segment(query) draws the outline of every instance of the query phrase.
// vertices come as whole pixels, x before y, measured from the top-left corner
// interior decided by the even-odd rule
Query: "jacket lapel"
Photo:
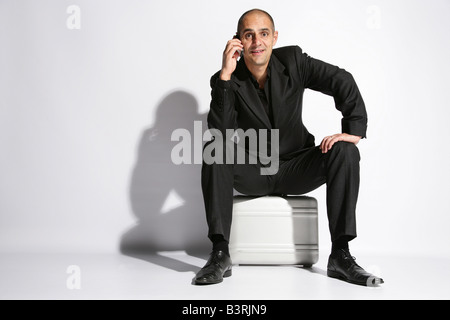
[[[238,87],[237,93],[238,93],[246,104],[248,108],[252,111],[256,118],[263,123],[265,127],[270,128],[272,127],[268,116],[264,109],[257,92],[254,86],[250,77],[250,74],[246,67],[243,58],[238,63],[233,79]]]
[[[271,60],[271,89],[271,98],[273,117],[274,125],[277,129],[278,125],[279,113],[283,112],[284,106],[284,99],[286,96],[285,92],[288,86],[289,77],[284,73],[285,69],[284,65],[282,64],[274,54],[272,54]]]

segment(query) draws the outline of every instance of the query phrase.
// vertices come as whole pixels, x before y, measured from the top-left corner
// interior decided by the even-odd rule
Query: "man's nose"
[[[261,38],[257,35],[255,35],[253,39],[253,45],[255,46],[259,46],[261,43]]]

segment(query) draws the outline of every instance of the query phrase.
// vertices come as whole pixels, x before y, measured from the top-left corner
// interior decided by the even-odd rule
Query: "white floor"
[[[153,255],[147,255],[139,258],[116,254],[38,254],[0,253],[0,299],[140,299],[163,300],[245,300],[274,300],[329,299],[450,299],[450,259],[437,257],[367,256],[357,256],[357,262],[363,267],[384,278],[385,284],[378,287],[360,287],[327,277],[326,272],[327,255],[322,252],[319,261],[311,270],[293,266],[234,266],[232,277],[228,278],[221,284],[209,286],[195,286],[190,284],[195,273],[205,263],[205,259],[190,256],[183,252],[165,252]]]

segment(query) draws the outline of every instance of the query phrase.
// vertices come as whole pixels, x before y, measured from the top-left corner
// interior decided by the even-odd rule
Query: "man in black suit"
[[[202,164],[202,187],[209,230],[208,236],[214,246],[207,264],[196,274],[194,284],[212,284],[222,282],[224,277],[230,276],[232,263],[229,256],[228,243],[230,233],[233,199],[233,189],[248,195],[289,194],[303,194],[311,191],[326,183],[327,191],[327,211],[332,244],[332,250],[328,263],[328,276],[363,285],[384,283],[382,279],[375,277],[357,265],[348,248],[348,242],[356,237],[355,211],[359,187],[359,164],[360,156],[356,144],[366,136],[367,116],[363,100],[352,75],[345,70],[313,58],[304,53],[296,46],[273,49],[278,37],[272,17],[264,10],[254,9],[243,14],[239,21],[236,36],[228,42],[223,54],[222,69],[211,78],[212,99],[208,116],[208,127],[224,133],[229,128],[278,130],[279,136],[279,169],[272,174],[262,174],[265,164],[259,163],[231,164],[227,162]],[[305,88],[315,90],[334,97],[336,107],[342,114],[342,132],[325,137],[319,146],[315,146],[314,138],[302,123],[302,99]]]

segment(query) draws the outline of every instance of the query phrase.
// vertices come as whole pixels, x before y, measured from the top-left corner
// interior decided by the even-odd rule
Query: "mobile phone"
[[[236,50],[239,52],[240,58],[242,58],[244,50],[243,49],[241,50]],[[239,35],[236,31],[236,33],[233,37],[233,39],[240,39]]]

